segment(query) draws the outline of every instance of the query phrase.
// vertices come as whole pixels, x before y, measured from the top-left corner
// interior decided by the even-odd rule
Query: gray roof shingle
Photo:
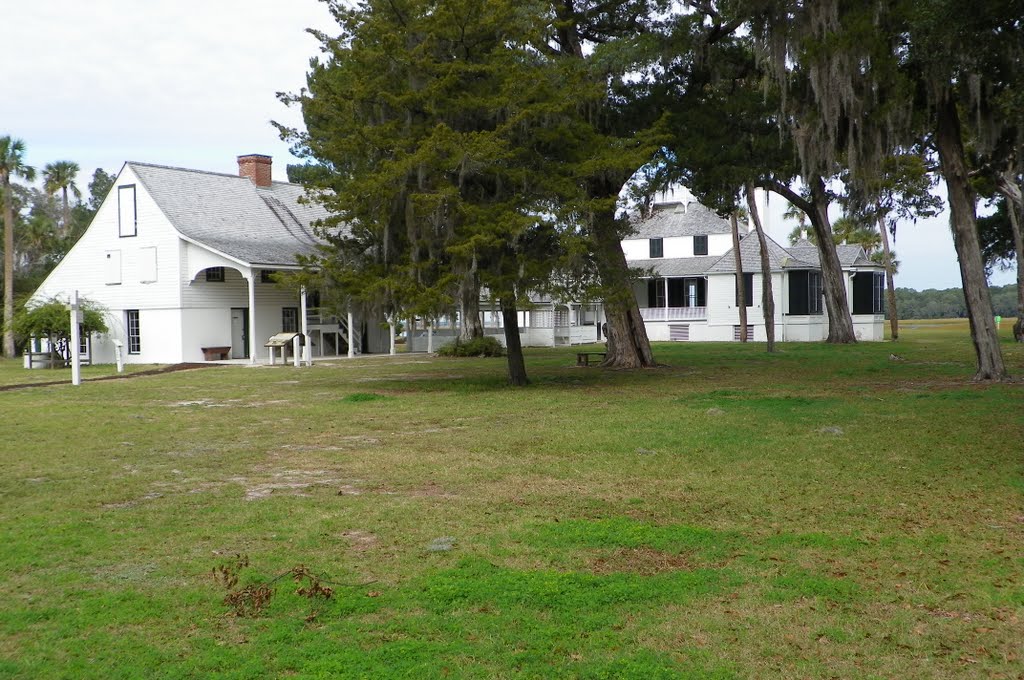
[[[772,271],[780,271],[786,268],[817,268],[817,264],[810,264],[789,250],[785,249],[772,239],[766,235],[769,259]],[[748,233],[741,236],[740,247],[741,261],[744,272],[751,272],[760,271],[761,266],[759,242],[755,233]],[[736,273],[735,257],[732,248],[726,254],[722,256],[708,269],[706,273]]]
[[[633,268],[652,269],[657,277],[677,277],[700,276],[707,272],[709,267],[719,260],[719,256],[699,256],[686,258],[648,259],[631,260],[627,263]]]
[[[296,255],[313,255],[322,241],[313,232],[310,224],[329,215],[324,208],[314,203],[303,204],[298,200],[303,194],[302,186],[274,181],[270,187],[257,187],[248,177],[129,162],[131,168],[171,223],[182,235],[212,249],[250,265],[294,266],[297,262]]]
[[[710,234],[727,234],[732,232],[728,221],[720,217],[710,209],[696,202],[685,203],[670,203],[656,205],[653,214],[646,219],[637,217],[631,221],[631,226],[635,233],[627,238],[661,238]]]
[[[862,246],[851,244],[838,244],[836,248],[841,267],[860,266],[867,266],[878,265],[867,257]],[[814,268],[820,268],[820,258],[817,247],[807,239],[802,239],[788,249],[791,254],[798,259],[809,264]]]

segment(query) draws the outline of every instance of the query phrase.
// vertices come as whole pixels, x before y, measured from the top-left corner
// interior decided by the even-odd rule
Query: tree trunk
[[[894,269],[892,265],[892,259],[888,235],[888,231],[883,216],[879,215],[878,220],[878,225],[880,232],[886,271],[887,305],[891,331],[891,339],[894,341],[898,340],[899,334],[899,322],[894,283]]]
[[[524,386],[529,384],[525,366],[519,331],[517,308],[515,298],[510,296],[502,296],[499,303],[502,315],[507,356],[508,376],[508,383],[513,386]]]
[[[816,176],[807,181],[811,191],[811,201],[806,200],[786,185],[773,180],[764,180],[758,183],[761,187],[775,192],[802,210],[808,216],[816,235],[829,328],[827,343],[856,343],[856,337],[853,326],[843,273],[839,261],[827,212],[829,201],[824,182],[820,176]]]
[[[997,187],[1007,200],[1007,206],[1015,248],[1017,283],[1017,319],[1013,327],[1013,336],[1017,342],[1024,342],[1024,235],[1021,222],[1024,221],[1024,193],[1017,184],[1012,173],[999,173],[997,180]]]
[[[741,343],[747,342],[748,323],[747,319],[745,281],[740,248],[740,242],[736,209],[730,213],[730,219],[733,245],[733,249],[736,272],[735,276],[736,300],[739,316],[739,338]]]
[[[744,187],[747,198],[748,210],[754,225],[759,244],[762,279],[762,304],[767,342],[767,352],[771,353],[775,351],[774,312],[775,312],[771,268],[767,242],[760,219],[754,193],[755,189],[752,183],[748,182]]]
[[[993,309],[986,279],[976,223],[976,197],[970,185],[964,155],[959,117],[954,100],[948,97],[936,107],[937,120],[935,140],[943,176],[946,182],[954,244],[958,257],[965,300],[977,361],[975,380],[1004,380],[1007,376],[995,327]]]
[[[464,275],[459,287],[459,342],[467,342],[484,336],[484,330],[481,322],[479,302],[480,294],[480,286],[476,276],[475,267]]]
[[[13,326],[14,304],[14,231],[13,200],[9,178],[5,175],[0,186],[2,192],[4,227],[4,260],[3,264],[4,276],[3,325],[3,355],[8,358],[14,358],[15,352]]]
[[[62,236],[65,237],[70,233],[70,208],[68,196],[68,187],[65,185],[62,189],[63,209],[63,217],[64,223],[63,225]]]
[[[632,286],[629,268],[622,249],[613,206],[595,213],[591,227],[595,258],[604,294],[605,314],[608,326],[608,341],[606,359],[603,366],[621,368],[639,368],[656,366],[646,330]]]
[[[825,300],[829,323],[827,342],[839,344],[857,343],[848,301],[844,276],[838,256],[827,211],[830,202],[822,178],[816,175],[810,181],[812,210],[809,217],[816,234]]]

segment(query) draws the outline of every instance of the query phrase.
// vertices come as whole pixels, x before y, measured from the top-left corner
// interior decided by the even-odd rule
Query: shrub
[[[458,341],[442,346],[437,352],[440,356],[451,357],[499,357],[504,356],[505,352],[504,348],[496,338],[486,336],[463,342]]]

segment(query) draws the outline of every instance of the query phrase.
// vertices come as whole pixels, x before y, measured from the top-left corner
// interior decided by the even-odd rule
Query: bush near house
[[[443,346],[437,350],[437,354],[444,357],[501,357],[505,355],[505,349],[497,339],[488,336],[465,341],[455,341]]]
[[[44,302],[23,308],[15,315],[13,326],[16,335],[25,341],[29,338],[44,338],[49,341],[50,353],[55,358],[60,356],[66,363],[71,357],[70,341],[71,337],[71,324],[68,302],[57,298],[52,298]],[[107,332],[108,328],[104,316],[105,310],[99,305],[83,299],[79,302],[83,315],[80,332],[87,334]]]

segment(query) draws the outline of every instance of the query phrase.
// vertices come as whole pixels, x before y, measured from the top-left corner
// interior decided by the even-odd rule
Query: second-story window
[[[224,267],[211,267],[206,269],[206,282],[224,282],[225,278],[225,272]]]
[[[650,248],[650,258],[663,258],[663,238],[653,238],[649,240]]]
[[[694,255],[699,256],[708,255],[708,235],[695,235],[693,241]]]

